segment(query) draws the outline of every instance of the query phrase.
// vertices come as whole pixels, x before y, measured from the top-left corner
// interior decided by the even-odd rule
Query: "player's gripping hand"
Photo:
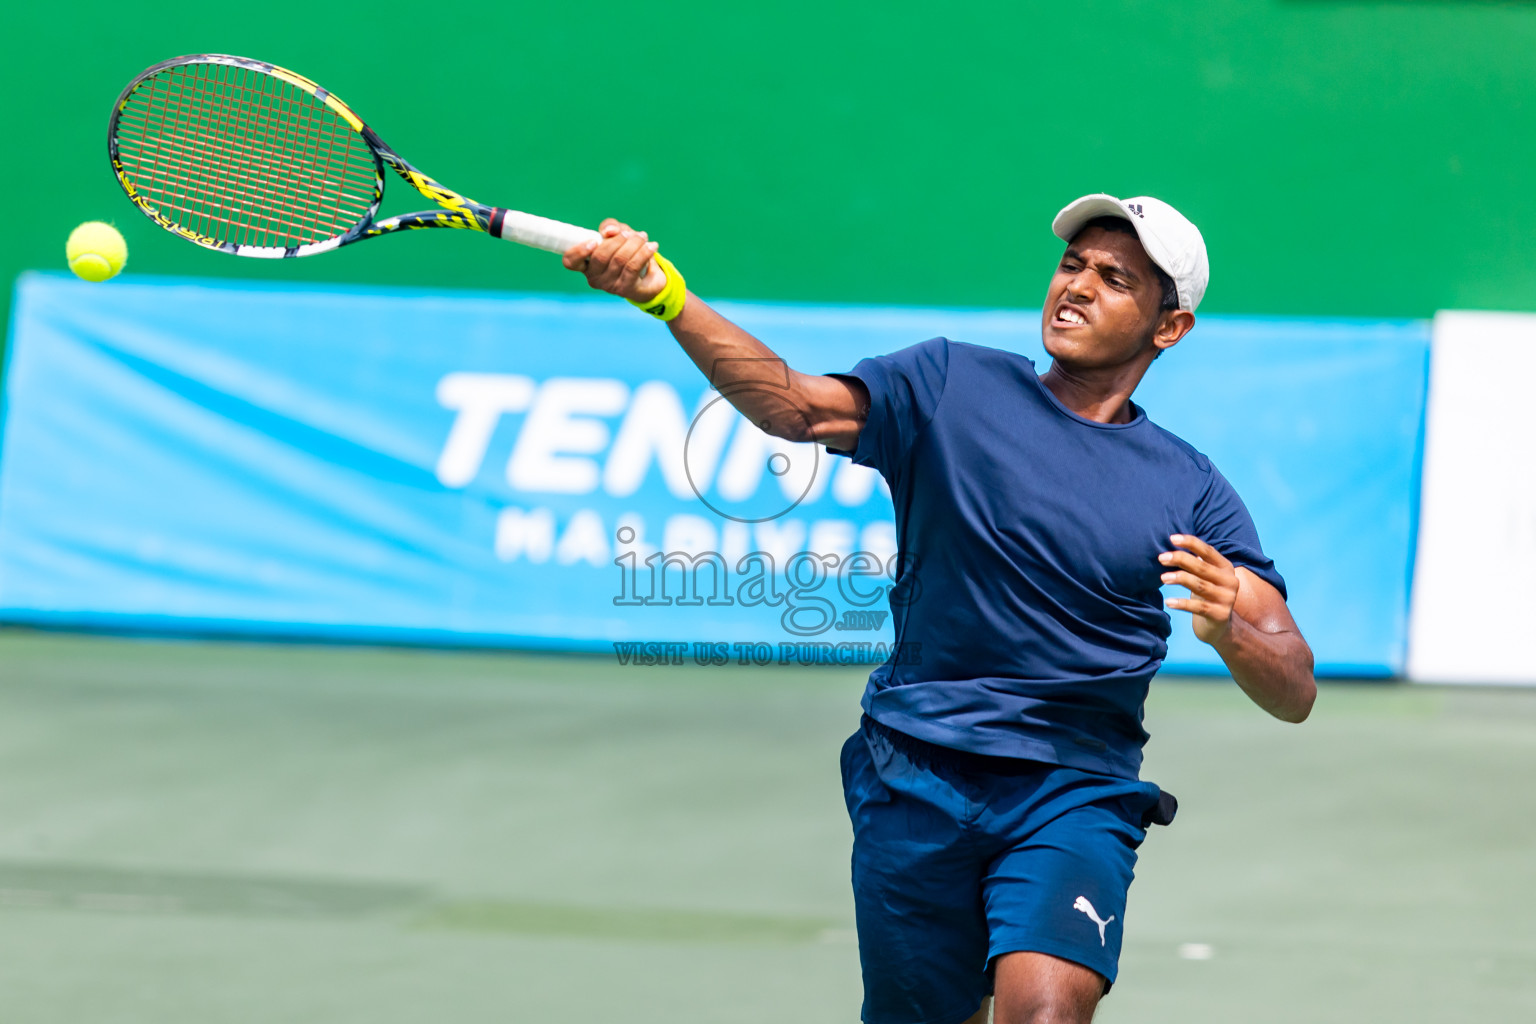
[[[658,243],[650,241],[645,231],[638,232],[611,217],[600,225],[601,239],[578,243],[563,254],[565,268],[585,274],[590,287],[642,304],[654,299],[667,284],[667,274],[652,259],[658,249]]]
[[[1212,645],[1219,643],[1228,632],[1239,589],[1239,579],[1231,562],[1203,540],[1189,535],[1171,535],[1170,541],[1178,550],[1162,552],[1158,560],[1168,569],[1160,576],[1163,583],[1187,587],[1190,593],[1189,598],[1172,598],[1165,602],[1168,607],[1192,612],[1193,628],[1198,639]]]

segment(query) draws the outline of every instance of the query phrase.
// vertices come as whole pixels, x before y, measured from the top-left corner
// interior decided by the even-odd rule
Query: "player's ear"
[[[1167,310],[1162,313],[1153,337],[1153,344],[1160,352],[1172,347],[1185,336],[1194,325],[1195,318],[1193,313],[1185,310]]]

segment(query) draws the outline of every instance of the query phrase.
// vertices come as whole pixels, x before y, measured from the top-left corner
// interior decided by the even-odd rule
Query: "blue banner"
[[[878,476],[812,446],[781,443],[744,422],[656,323],[620,301],[132,279],[93,286],[57,275],[23,276],[14,308],[0,469],[0,619],[53,626],[609,651],[632,660],[879,661],[892,641],[882,592],[895,568],[891,502]],[[1137,398],[1152,417],[1209,454],[1247,500],[1324,670],[1382,674],[1401,670],[1429,331],[1421,322],[1305,322],[1210,317],[1154,367]],[[1038,313],[718,304],[800,370],[825,373],[935,335],[1022,351],[1040,362]],[[1196,671],[1220,666],[1177,614],[1169,665]]]

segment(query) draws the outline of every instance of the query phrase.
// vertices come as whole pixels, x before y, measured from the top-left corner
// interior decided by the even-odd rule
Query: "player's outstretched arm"
[[[804,374],[790,368],[762,342],[725,318],[689,291],[681,312],[667,323],[678,343],[715,387],[744,415],[769,434],[795,441],[814,441],[845,452],[855,449],[868,409],[869,395],[858,380]],[[576,245],[564,254],[564,266],[585,275],[591,287],[643,304],[660,296],[667,283],[667,274],[653,259],[659,246],[646,235],[610,218],[600,226],[601,239]]]
[[[1169,538],[1176,549],[1158,556],[1165,568],[1161,581],[1189,588],[1190,597],[1169,599],[1166,606],[1191,612],[1196,636],[1215,648],[1238,684],[1254,702],[1274,716],[1287,722],[1300,722],[1308,718],[1316,696],[1312,654],[1278,589],[1244,568],[1236,567],[1212,546],[1193,536],[1175,535]]]

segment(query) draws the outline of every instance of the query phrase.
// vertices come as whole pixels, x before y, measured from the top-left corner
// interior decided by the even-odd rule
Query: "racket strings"
[[[188,105],[185,85],[170,79],[163,89],[152,86],[147,94],[147,130],[159,129],[158,145],[150,151],[150,170],[159,172],[160,181],[148,180],[145,191],[155,196],[200,233],[223,240],[284,244],[307,241],[327,223],[312,208],[307,209],[282,190],[270,132],[258,122],[246,128],[244,140],[232,129],[250,117],[236,106],[198,110]],[[222,157],[227,158],[223,183],[208,171]],[[285,219],[306,230],[281,232]],[[296,184],[311,186],[302,192],[313,192],[313,182],[304,182],[302,172]],[[210,140],[223,140],[223,153]]]
[[[117,122],[119,158],[134,187],[176,225],[217,241],[245,245],[289,247],[321,241],[344,233],[370,213],[379,193],[373,156],[362,138],[311,93],[275,76],[232,65],[207,63],[175,66],[145,80],[130,97]]]
[[[247,191],[258,193],[253,197],[276,205],[302,228],[323,229],[323,237],[337,234],[359,218],[368,207],[361,204],[340,204],[330,211],[312,201],[335,184],[325,179],[315,160],[305,156],[317,152],[316,134],[335,136],[323,119],[305,118],[305,106],[314,102],[309,94],[285,83],[275,92],[277,118],[264,121],[252,107],[252,102],[260,103],[262,97],[243,87],[232,94],[240,101],[225,108],[216,128],[221,129],[226,140],[244,137],[257,144],[236,148],[236,154],[255,167],[256,175],[240,175]],[[263,148],[269,149],[286,141],[272,127],[302,130],[296,159],[290,167],[296,192],[305,193],[310,202],[300,207],[289,196],[278,193],[275,187],[281,184],[278,165]],[[222,66],[214,67],[226,80],[240,70]],[[366,190],[371,182],[355,183]],[[327,221],[320,216],[328,212],[333,215]],[[258,209],[248,205],[247,212]],[[301,233],[301,241],[310,240]]]
[[[302,228],[324,228],[323,237],[338,233],[361,215],[367,205],[341,204],[337,210],[327,211],[313,201],[317,192],[323,193],[332,185],[316,170],[316,161],[304,155],[314,151],[316,129],[325,134],[330,126],[322,120],[304,120],[303,100],[310,100],[309,94],[278,80],[280,86],[274,93],[276,118],[264,119],[251,106],[264,98],[239,82],[229,82],[240,70],[224,65],[213,65],[214,74],[226,84],[237,86],[228,92],[236,101],[215,112],[218,116],[211,126],[232,148],[235,183],[244,186],[244,195],[234,188],[235,197],[255,201],[246,205],[248,226],[270,226],[271,216],[258,225],[248,215],[264,213],[254,202],[272,203]],[[296,140],[300,145],[290,168],[294,189],[286,190],[305,195],[311,202],[301,206],[281,189],[280,165],[272,158],[272,149],[285,141],[273,126],[309,129]],[[324,212],[352,214],[344,219],[336,216],[323,220]],[[208,152],[194,152],[190,155],[207,159]],[[195,131],[200,127],[195,121],[186,127]],[[310,240],[301,230],[299,241]],[[181,178],[187,177],[187,169],[182,167]]]

